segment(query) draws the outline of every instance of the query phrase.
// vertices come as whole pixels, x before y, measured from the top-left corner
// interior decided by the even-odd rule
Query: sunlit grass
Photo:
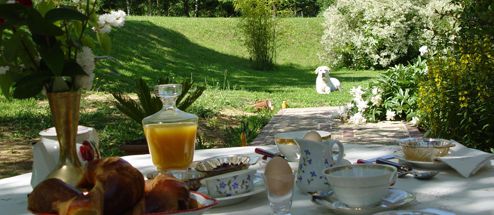
[[[283,100],[287,101],[290,107],[308,107],[341,105],[350,101],[349,89],[358,85],[365,85],[377,76],[379,72],[371,71],[337,70],[330,74],[342,82],[343,90],[327,95],[316,94],[314,68],[325,63],[319,61],[318,54],[321,50],[319,41],[323,33],[322,18],[290,18],[280,20],[278,43],[280,47],[277,53],[275,70],[271,71],[258,71],[251,69],[249,59],[236,28],[239,19],[233,18],[196,18],[130,17],[124,27],[111,32],[113,43],[113,51],[109,54],[116,60],[98,62],[94,91],[85,92],[84,96],[95,95],[104,99],[84,99],[81,105],[81,124],[97,128],[104,155],[119,154],[117,146],[127,141],[142,136],[142,129],[140,125],[131,121],[117,111],[111,102],[112,97],[107,95],[112,92],[133,92],[136,79],[142,77],[152,86],[160,77],[171,75],[178,78],[191,77],[198,83],[208,85],[208,89],[188,111],[202,114],[205,110],[215,114],[225,109],[234,109],[243,112],[253,112],[252,106],[256,100],[270,99],[274,104],[276,113],[279,109]],[[52,126],[48,106],[44,97],[38,99],[9,101],[0,98],[0,143],[15,139],[26,142],[37,138],[40,130]]]

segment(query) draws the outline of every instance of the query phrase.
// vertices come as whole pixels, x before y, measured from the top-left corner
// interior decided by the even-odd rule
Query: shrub
[[[449,53],[438,55],[428,62],[429,71],[426,78],[421,84],[419,95],[419,106],[423,114],[428,136],[455,139],[470,147],[474,147],[483,150],[493,149],[494,139],[494,87],[494,21],[492,17],[494,10],[494,3],[490,0],[484,0],[472,1],[459,1],[466,8],[460,16],[460,22],[461,30],[455,42],[455,48]]]
[[[369,121],[374,122],[382,120],[396,120],[401,119],[409,121],[413,121],[413,125],[418,123],[418,106],[417,102],[418,92],[418,83],[427,70],[427,62],[419,57],[415,63],[407,66],[398,65],[389,69],[378,77],[377,80],[370,83],[368,89],[354,88],[350,91],[354,97],[346,115],[350,117],[350,122],[357,124]]]
[[[115,98],[114,105],[124,114],[140,125],[141,125],[143,118],[144,118],[157,112],[163,107],[162,103],[159,97],[156,97],[144,80],[141,77],[137,82],[136,92],[138,97],[138,101],[133,100],[130,96],[119,93],[112,93],[113,97]],[[186,79],[180,83],[182,86],[182,94],[177,97],[176,104],[177,108],[184,111],[200,97],[206,88],[205,86],[199,86],[189,79]],[[172,80],[168,79],[159,80],[157,84],[168,84]]]
[[[457,28],[454,24],[454,17],[450,14],[460,8],[446,0],[427,0],[423,1],[407,0],[382,0],[378,1],[370,0],[338,0],[324,12],[325,22],[325,31],[321,41],[324,51],[320,57],[334,67],[344,66],[358,68],[382,68],[401,63],[405,64],[416,57],[419,46],[426,45],[431,49],[446,47],[443,43],[449,41],[453,38]]]
[[[241,1],[235,1],[235,9],[241,12],[241,21],[239,26],[244,37],[243,40],[244,44],[248,51],[255,69],[268,70],[273,68],[276,48],[276,21],[274,17],[274,0],[243,0]]]

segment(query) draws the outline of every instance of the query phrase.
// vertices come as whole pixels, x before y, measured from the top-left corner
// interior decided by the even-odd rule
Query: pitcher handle
[[[344,149],[343,145],[340,141],[336,140],[333,140],[329,142],[329,147],[326,149],[325,156],[326,159],[330,159],[332,161],[333,165],[338,163],[343,159],[344,153]],[[336,144],[338,147],[338,155],[336,160],[334,160],[333,151],[334,144]]]
[[[336,158],[335,164],[340,162],[343,158],[343,157],[345,154],[345,152],[343,148],[343,144],[339,141],[338,140],[334,140],[334,141],[338,147],[338,158]],[[331,146],[331,150],[333,150],[333,146]],[[332,157],[334,157],[333,155]],[[332,152],[331,153],[332,155]]]

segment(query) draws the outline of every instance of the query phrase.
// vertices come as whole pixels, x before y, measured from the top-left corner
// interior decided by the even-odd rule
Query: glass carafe
[[[192,162],[195,148],[195,143],[198,120],[198,116],[177,109],[176,104],[177,97],[181,94],[182,86],[179,84],[165,84],[155,86],[155,93],[161,100],[163,104],[163,108],[158,112],[143,119],[142,123],[153,164],[155,165],[160,173],[165,173],[170,170],[186,170]]]

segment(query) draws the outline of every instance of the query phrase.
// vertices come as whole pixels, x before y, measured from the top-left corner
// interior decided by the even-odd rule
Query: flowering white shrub
[[[445,47],[454,35],[458,28],[454,26],[454,20],[452,16],[444,15],[460,8],[447,0],[427,0],[423,1],[407,0],[338,0],[324,12],[325,22],[325,30],[321,42],[324,49],[321,58],[333,66],[345,66],[361,68],[386,67],[399,63],[404,63],[414,58],[420,45],[427,45],[431,50],[440,47]]]
[[[417,100],[418,96],[419,81],[423,79],[427,69],[427,62],[420,57],[418,57],[415,63],[406,66],[400,65],[395,66],[382,73],[376,80],[370,83],[366,90],[360,86],[351,88],[350,93],[353,97],[351,103],[346,106],[343,111],[340,111],[340,117],[344,122],[348,119],[349,123],[358,124],[369,122],[375,122],[381,120],[407,120],[413,125],[417,126],[420,122]],[[419,50],[424,56],[427,52],[427,48],[423,45]]]

